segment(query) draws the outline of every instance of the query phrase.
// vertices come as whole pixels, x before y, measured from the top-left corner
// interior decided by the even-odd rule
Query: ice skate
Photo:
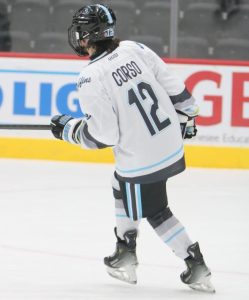
[[[214,293],[215,289],[210,280],[211,278],[211,273],[209,269],[206,265],[204,261],[203,257],[200,251],[198,243],[194,243],[188,247],[187,251],[190,256],[184,260],[187,266],[187,268],[181,275],[181,280],[191,288],[195,290],[201,291],[203,292]]]
[[[136,268],[138,264],[136,253],[136,243],[137,231],[133,230],[127,231],[124,235],[125,240],[121,240],[117,235],[116,227],[115,230],[115,234],[117,238],[116,249],[113,255],[108,257],[104,257],[104,262],[107,267],[107,271],[109,275],[115,278],[131,284],[137,284]]]

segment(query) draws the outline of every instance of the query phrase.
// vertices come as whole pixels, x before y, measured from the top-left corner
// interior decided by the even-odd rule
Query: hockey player
[[[194,99],[190,94],[181,80],[170,73],[166,64],[150,49],[144,45],[133,41],[119,41],[114,36],[114,31],[116,19],[112,10],[104,5],[97,4],[82,7],[73,15],[72,23],[68,30],[69,44],[79,56],[90,56],[90,62],[80,73],[77,84],[78,88],[81,108],[87,114],[81,119],[75,119],[67,115],[56,115],[51,119],[52,132],[56,138],[80,145],[84,148],[97,149],[108,147],[113,147],[116,164],[113,180],[113,192],[115,200],[116,220],[115,234],[117,239],[116,249],[113,255],[103,258],[109,275],[132,284],[137,282],[136,269],[138,262],[136,254],[136,241],[140,219],[146,218],[157,234],[170,248],[178,257],[185,261],[187,268],[181,275],[181,281],[194,289],[211,292],[215,292],[210,280],[211,273],[206,265],[197,242],[192,242],[183,226],[170,209],[168,205],[166,186],[167,179],[181,172],[185,169],[183,138],[190,138],[196,135],[195,117],[199,113]]]

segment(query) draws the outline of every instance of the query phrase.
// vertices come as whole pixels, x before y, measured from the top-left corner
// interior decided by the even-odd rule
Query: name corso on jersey
[[[128,82],[128,80],[130,80],[136,77],[137,77],[138,74],[142,74],[142,70],[141,70],[138,65],[135,61],[131,61],[129,62],[124,64],[120,66],[114,71],[112,72],[112,76],[116,84],[121,87],[123,84]],[[91,77],[80,77],[77,84],[77,87],[80,88],[83,84],[92,82],[91,81]]]
[[[142,74],[142,72],[141,70],[135,61],[131,61],[119,67],[113,72],[112,71],[112,76],[118,86],[122,86],[124,82],[125,83],[129,81],[128,80],[135,78],[138,74]]]

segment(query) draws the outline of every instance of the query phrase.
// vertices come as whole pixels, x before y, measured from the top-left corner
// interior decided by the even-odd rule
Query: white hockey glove
[[[64,140],[73,144],[80,144],[79,135],[79,131],[81,127],[85,122],[84,123],[84,118],[80,119],[75,119],[68,115],[55,115],[51,120],[51,130],[55,138],[59,139]]]
[[[182,134],[183,139],[189,139],[195,136],[196,136],[197,132],[196,123],[195,124],[195,119],[198,115],[198,108],[194,106],[190,109],[186,109],[185,111],[176,110],[179,120],[181,128]]]

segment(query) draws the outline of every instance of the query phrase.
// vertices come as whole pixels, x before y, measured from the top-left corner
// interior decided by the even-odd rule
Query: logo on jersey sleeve
[[[81,88],[83,84],[88,83],[92,82],[91,81],[91,77],[80,77],[78,81],[77,86],[79,88]]]

